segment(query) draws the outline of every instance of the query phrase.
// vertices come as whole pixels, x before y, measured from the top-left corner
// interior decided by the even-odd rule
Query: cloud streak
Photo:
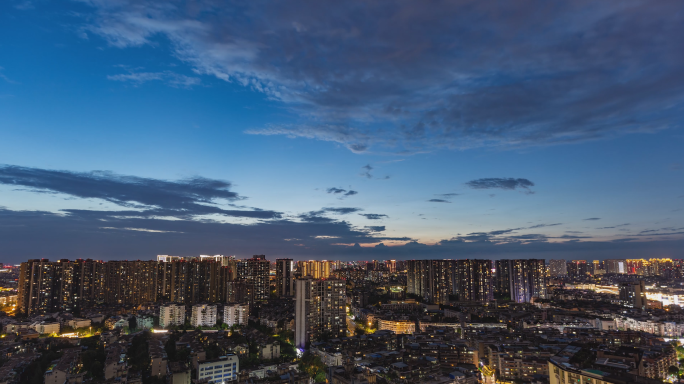
[[[248,210],[225,209],[216,205],[223,201],[229,204],[245,199],[229,189],[233,186],[227,181],[196,177],[172,181],[121,175],[106,171],[78,172],[32,168],[9,165],[1,165],[0,170],[0,184],[24,187],[35,192],[59,193],[83,199],[99,199],[133,210],[127,211],[112,211],[111,215],[163,216],[186,217],[214,214],[227,216],[269,219],[280,218],[282,213],[256,209]]]
[[[473,189],[492,189],[513,190],[520,189],[529,194],[535,193],[529,189],[536,184],[527,179],[521,178],[483,178],[481,179],[472,180],[466,183],[467,186]]]

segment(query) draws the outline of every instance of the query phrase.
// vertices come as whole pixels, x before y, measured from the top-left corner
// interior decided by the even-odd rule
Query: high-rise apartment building
[[[217,313],[217,305],[201,304],[196,304],[192,306],[191,325],[192,327],[196,327],[205,326],[210,327],[216,325]]]
[[[511,299],[511,294],[510,265],[509,260],[495,260],[494,263],[494,276],[493,280],[494,292],[494,297],[498,299]]]
[[[248,323],[249,311],[249,305],[245,304],[229,304],[224,307],[224,317],[223,322],[230,327],[234,325],[243,325]]]
[[[452,260],[409,260],[407,270],[407,293],[420,296],[426,301],[437,304],[449,304],[449,295],[454,293],[455,262]]]
[[[341,279],[323,279],[317,280],[310,277],[296,280],[295,325],[295,345],[300,348],[306,348],[310,342],[319,340],[322,336],[337,337],[344,337],[346,333],[346,313],[345,309],[346,293],[346,281]]]
[[[492,260],[470,259],[456,261],[456,279],[458,283],[458,287],[457,292],[459,301],[482,302],[487,302],[493,300]]]
[[[244,279],[248,282],[252,283],[254,288],[253,296],[253,300],[265,300],[269,298],[270,294],[270,283],[269,279],[270,269],[270,265],[264,255],[256,255],[249,259],[241,260],[237,262],[238,279]]]
[[[59,297],[56,293],[55,274],[54,263],[46,259],[32,259],[25,262],[21,263],[19,276],[18,311],[23,314],[28,315],[43,313],[54,310],[55,304]]]
[[[637,282],[628,282],[619,284],[619,297],[621,304],[629,307],[634,308],[644,309],[647,304],[646,291],[644,282],[645,281],[641,280]]]
[[[604,268],[607,274],[623,274],[627,273],[626,268],[626,260],[622,259],[611,259],[607,260],[604,260]]]
[[[563,277],[568,275],[566,260],[562,259],[550,259],[549,262],[549,275],[553,277]]]
[[[164,328],[171,326],[179,326],[184,324],[186,315],[185,312],[185,305],[170,304],[160,306],[159,321],[160,325]]]
[[[292,259],[276,259],[276,276],[275,280],[276,284],[276,294],[280,297],[286,297],[294,295],[294,263]]]
[[[574,278],[582,277],[586,276],[591,273],[589,265],[585,260],[573,260],[567,263],[567,272],[569,277]]]
[[[496,266],[497,286],[507,284],[509,285],[508,292],[511,300],[518,303],[529,302],[534,298],[546,298],[547,289],[546,282],[546,264],[544,259],[517,259],[515,260],[496,260]]]
[[[396,260],[386,260],[385,263],[387,269],[390,273],[394,273],[397,272],[397,264]]]

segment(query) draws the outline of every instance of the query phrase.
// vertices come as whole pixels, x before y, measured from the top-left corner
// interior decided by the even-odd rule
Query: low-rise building
[[[74,318],[66,321],[66,325],[73,328],[81,328],[90,327],[92,323],[93,322],[89,319],[78,318]]]
[[[159,318],[159,323],[161,327],[166,328],[170,326],[177,326],[185,324],[185,306],[181,305],[173,304],[169,304],[160,307]]]
[[[267,360],[276,359],[280,357],[280,345],[278,341],[273,341],[263,345],[259,346],[259,358],[263,360]]]
[[[164,345],[161,340],[154,339],[149,341],[149,350],[150,358],[151,374],[152,376],[161,377],[167,375],[167,364],[168,364],[166,351],[165,350]]]
[[[59,333],[60,329],[60,324],[57,322],[46,322],[42,321],[31,324],[30,328],[34,330],[40,334],[50,334],[55,333],[55,334]]]
[[[226,355],[228,356],[223,356],[216,359],[204,361],[198,364],[197,375],[196,379],[201,382],[218,383],[226,381],[230,381],[237,380],[239,372],[239,358],[235,355]]]
[[[229,326],[247,324],[249,315],[249,304],[229,304],[224,306],[224,316],[223,323]]]
[[[217,305],[201,304],[197,304],[192,307],[191,327],[199,327],[201,326],[210,327],[217,325],[216,324]]]
[[[389,330],[394,332],[397,334],[410,334],[415,333],[415,322],[408,320],[390,320],[378,319],[378,330]]]
[[[178,362],[174,362],[169,365],[169,384],[191,384],[192,380],[191,375],[191,370],[189,366],[185,363]]]

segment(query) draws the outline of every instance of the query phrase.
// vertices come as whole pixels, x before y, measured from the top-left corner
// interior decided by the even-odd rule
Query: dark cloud
[[[429,202],[446,203],[450,203],[450,201],[442,199],[431,199],[427,201]]]
[[[386,227],[384,226],[367,226],[363,227],[370,231],[376,232],[380,232],[385,231]]]
[[[353,196],[354,195],[358,194],[358,192],[353,190],[347,190],[345,189],[332,187],[327,189],[327,193],[332,194],[339,194],[343,197]]]
[[[373,178],[373,175],[370,173],[373,168],[370,164],[368,164],[362,167],[363,171],[364,170],[361,174],[361,176],[366,178],[371,179]]]
[[[562,225],[562,223],[555,223],[551,224],[538,224],[527,228],[529,229],[533,229],[545,227],[550,227],[555,226]]]
[[[390,147],[401,153],[418,152],[438,148],[544,145],[575,142],[638,132],[652,132],[681,125],[681,100],[684,93],[684,56],[680,44],[684,31],[679,1],[536,1],[492,3],[472,0],[434,2],[427,8],[423,2],[367,1],[354,0],[321,4],[300,0],[284,2],[198,0],[189,5],[180,0],[91,0],[91,13],[79,8],[88,32],[102,36],[111,46],[122,48],[150,45],[157,47],[170,40],[169,61],[181,59],[196,73],[243,85],[287,106],[297,121],[290,126],[271,126],[249,131],[256,134],[276,134],[337,142],[356,152],[366,152],[371,146]]]
[[[324,208],[323,211],[326,212],[330,212],[336,214],[348,214],[360,211],[362,211],[362,209],[358,208],[345,207],[342,207],[338,208]]]
[[[593,217],[591,218],[582,219],[585,221],[594,221],[599,220],[602,218]]]
[[[388,216],[384,214],[359,214],[367,219],[372,220],[379,220],[384,218],[388,218]]]
[[[595,229],[613,229],[622,227],[631,225],[629,224],[631,223],[626,223],[622,224],[611,226],[601,227]]]
[[[227,216],[261,218],[267,219],[278,218],[283,215],[278,212],[255,209],[249,211],[221,208],[216,205],[222,201],[233,202],[244,199],[230,189],[231,183],[227,181],[196,177],[175,181],[171,181],[122,175],[104,171],[83,172],[83,173],[4,165],[0,167],[0,184],[25,187],[32,191],[63,194],[82,199],[100,199],[123,207],[141,210],[128,212],[128,214],[140,216],[164,216],[187,217],[202,215],[217,214]]]
[[[467,186],[474,189],[498,189],[509,190],[522,189],[529,194],[535,193],[528,189],[536,184],[527,179],[521,178],[483,178],[481,179],[472,180],[466,183]]]
[[[325,214],[330,213],[336,215],[343,215],[358,212],[364,210],[360,208],[346,207],[326,207],[328,208],[323,208],[317,211],[311,211],[307,213],[301,214],[298,217],[303,220],[309,222],[334,222],[335,220],[324,216]]]

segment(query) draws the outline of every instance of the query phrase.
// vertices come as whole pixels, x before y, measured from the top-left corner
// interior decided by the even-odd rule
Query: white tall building
[[[192,307],[192,312],[191,323],[192,327],[205,326],[213,327],[216,323],[217,309],[217,305],[201,304],[197,304]]]
[[[159,321],[160,325],[164,328],[168,327],[172,325],[183,325],[185,322],[185,305],[169,304],[160,307]]]
[[[229,304],[224,307],[224,318],[223,322],[230,327],[230,326],[247,324],[249,315],[249,304]]]

